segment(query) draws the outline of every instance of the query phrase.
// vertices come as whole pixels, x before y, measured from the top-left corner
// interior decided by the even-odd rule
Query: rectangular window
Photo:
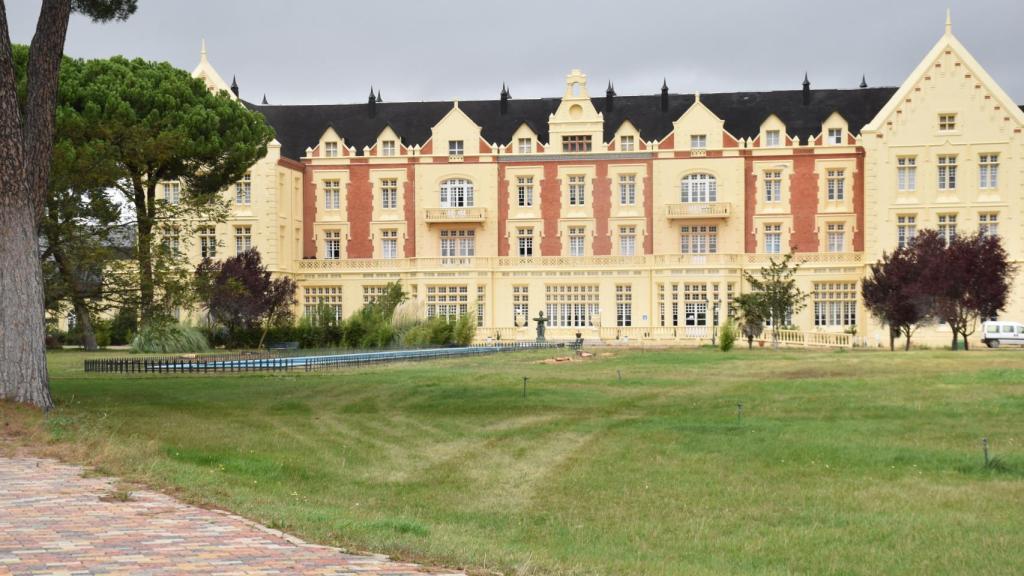
[[[957,220],[957,214],[942,214],[938,216],[938,234],[948,243],[955,238],[956,234]]]
[[[398,180],[394,178],[385,178],[380,180],[381,202],[382,209],[393,209],[397,208],[398,187]],[[340,195],[339,197],[339,204],[340,202]]]
[[[684,283],[683,288],[684,316],[683,321],[684,326],[708,326],[708,304],[709,300],[708,291],[708,285],[705,283]]]
[[[957,164],[957,155],[942,155],[938,157],[938,186],[939,190],[956,190]]]
[[[217,242],[216,237],[215,227],[211,226],[207,226],[199,228],[200,253],[202,258],[212,258],[216,257]]]
[[[627,175],[620,175],[619,179],[620,199],[620,205],[636,205],[636,176],[632,174]]]
[[[991,236],[998,236],[998,213],[993,212],[991,213],[979,213],[979,234],[986,237]]]
[[[477,327],[483,327],[485,322],[486,289],[483,285],[477,285],[476,312],[476,323]]]
[[[517,198],[519,207],[533,207],[533,202],[534,192],[533,177],[529,176],[521,176],[517,178]]]
[[[517,229],[517,233],[518,255],[521,257],[532,257],[534,254],[533,228],[531,227]]]
[[[519,138],[517,143],[518,153],[521,154],[529,154],[533,152],[532,138]]]
[[[461,230],[443,230],[440,232],[441,246],[441,257],[447,259],[460,258],[469,258],[475,256],[475,231],[463,229]]]
[[[939,114],[938,121],[939,131],[944,132],[949,132],[957,130],[957,118],[956,114],[950,113],[946,113],[944,114]]]
[[[777,170],[769,170],[764,172],[765,197],[766,202],[781,202],[782,171]]]
[[[843,201],[845,194],[845,173],[843,169],[831,169],[827,171],[827,193],[829,201]]]
[[[550,321],[550,327],[588,327],[593,325],[592,318],[599,314],[600,301],[598,284],[584,284],[552,285],[545,285],[545,312]]]
[[[173,227],[168,227],[163,229],[161,233],[163,246],[170,255],[178,255],[180,252],[180,234],[178,229]]]
[[[325,157],[338,157],[338,143],[331,141],[329,142],[325,142]]]
[[[814,282],[813,290],[814,326],[851,326],[856,325],[857,292],[856,282]]]
[[[697,254],[716,253],[718,236],[716,225],[687,225],[681,227],[681,236],[680,249],[682,254]]]
[[[632,326],[632,298],[631,285],[616,285],[616,325],[620,327],[625,327]]]
[[[237,182],[235,185],[236,196],[235,203],[239,205],[250,205],[252,200],[251,187],[251,174],[246,172],[241,181]]]
[[[240,254],[251,249],[252,247],[252,241],[251,226],[236,226],[234,229],[235,233],[236,255]]]
[[[393,259],[397,258],[398,231],[395,229],[386,229],[381,231],[381,257],[385,259]]]
[[[705,149],[707,145],[707,136],[704,134],[694,134],[690,136],[690,149]]]
[[[636,226],[624,226],[619,228],[620,254],[622,256],[636,256]]]
[[[569,153],[588,152],[592,151],[592,137],[589,135],[567,135],[562,137],[562,146],[563,152]]]
[[[897,168],[898,190],[903,192],[916,190],[916,157],[911,156],[907,157],[901,157],[897,158]]]
[[[386,140],[381,142],[381,155],[390,157],[396,155],[396,142],[393,140]]]
[[[372,303],[382,296],[386,295],[387,289],[387,285],[365,285],[362,287],[363,293],[363,302],[364,306]]]
[[[829,223],[827,226],[827,252],[841,252],[845,251],[845,225],[842,223]]]
[[[311,318],[315,318],[321,306],[327,306],[329,311],[335,321],[340,321],[342,318],[342,287],[306,287],[304,290],[304,315]]]
[[[513,287],[513,320],[516,327],[528,326],[529,322],[529,293],[527,285],[518,285]]]
[[[781,224],[766,224],[764,227],[764,252],[768,253],[777,254],[781,253]]]
[[[169,204],[176,205],[180,203],[180,183],[177,182],[163,183],[164,201]]]
[[[905,248],[916,236],[916,216],[912,215],[901,215],[897,217],[897,242],[899,248]]]
[[[568,177],[569,197],[569,202],[570,206],[583,206],[585,202],[585,177],[582,175],[574,175]]]
[[[765,145],[768,147],[776,147],[780,146],[781,139],[780,138],[780,130],[769,130],[765,132]]]
[[[464,285],[457,286],[427,286],[427,318],[444,318],[450,322],[457,320],[461,316],[468,314],[468,286]]]
[[[323,183],[324,191],[325,209],[330,210],[340,209],[340,181],[336,179],[326,180]]]
[[[999,159],[997,154],[983,154],[979,156],[979,188],[984,189],[997,189],[998,179]]]
[[[449,156],[464,156],[464,140],[449,140],[448,145],[448,152]]]
[[[630,152],[635,150],[635,137],[632,135],[624,135],[620,137],[620,151],[626,152]]]
[[[569,256],[580,257],[585,255],[585,227],[569,227]]]
[[[325,259],[335,260],[341,258],[341,242],[340,231],[325,231]]]
[[[839,128],[829,128],[828,131],[828,140],[827,140],[829,144],[838,145],[842,144],[843,129]]]

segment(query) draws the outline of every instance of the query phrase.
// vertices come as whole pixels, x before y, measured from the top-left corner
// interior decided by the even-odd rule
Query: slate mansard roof
[[[361,154],[364,147],[374,145],[383,128],[390,126],[407,146],[422,145],[431,137],[431,129],[454,107],[451,101],[377,103],[374,117],[370,117],[367,103],[326,105],[265,105],[245,102],[249,108],[262,113],[276,132],[284,156],[294,159],[304,157],[306,147],[315,147],[326,128],[331,127]],[[701,102],[725,122],[724,128],[736,138],[756,138],[764,120],[774,113],[785,124],[787,133],[805,139],[820,133],[822,123],[834,112],[839,112],[855,135],[877,114],[896,91],[895,87],[811,90],[809,103],[804,105],[802,90],[700,94]],[[668,94],[668,110],[661,111],[661,95],[614,96],[612,110],[607,111],[605,97],[591,98],[595,108],[604,114],[604,141],[609,142],[626,119],[635,126],[644,140],[661,140],[672,131],[674,122],[695,102],[694,94]],[[507,112],[502,115],[500,100],[460,101],[459,106],[482,130],[482,137],[489,143],[508,144],[519,127],[525,123],[537,134],[540,141],[548,143],[548,121],[561,102],[561,98],[510,100]]]

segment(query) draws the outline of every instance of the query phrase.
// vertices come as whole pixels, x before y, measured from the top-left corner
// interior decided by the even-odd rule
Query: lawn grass
[[[625,351],[569,364],[542,364],[552,352],[527,352],[477,358],[365,367],[324,373],[128,376],[84,374],[80,352],[50,355],[53,390],[60,407],[45,421],[35,413],[0,405],[6,430],[17,430],[43,450],[99,466],[101,470],[172,491],[190,500],[221,507],[317,542],[457,567],[466,566],[522,575],[835,574],[1015,574],[1024,566],[1024,355],[1018,351],[821,352],[693,350]],[[980,440],[987,435],[1000,465],[984,469]],[[529,376],[527,398],[522,397],[522,376]]]

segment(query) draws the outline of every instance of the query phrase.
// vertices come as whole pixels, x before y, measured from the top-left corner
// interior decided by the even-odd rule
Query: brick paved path
[[[186,505],[166,495],[147,491],[134,492],[129,502],[104,502],[99,497],[110,494],[115,484],[108,478],[82,478],[82,469],[48,459],[20,458],[0,458],[0,574],[49,574],[62,575],[99,574],[150,575],[191,574],[248,575],[281,574],[379,576],[417,576],[439,574],[414,565],[392,562],[381,556],[352,556],[333,548],[312,545],[229,514]]]

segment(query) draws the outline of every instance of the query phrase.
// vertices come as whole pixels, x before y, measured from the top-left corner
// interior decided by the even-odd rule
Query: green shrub
[[[111,323],[109,340],[111,345],[126,345],[130,343],[134,334],[138,330],[138,325],[135,310],[129,307],[123,307],[118,310]]]
[[[468,346],[472,344],[475,337],[476,327],[475,317],[469,315],[463,315],[457,321],[454,328],[453,343],[462,346]]]
[[[737,331],[731,319],[721,326],[719,337],[719,347],[721,351],[726,352],[730,351],[734,346],[737,336]]]
[[[152,323],[142,327],[132,340],[131,347],[134,352],[149,353],[178,353],[201,352],[208,350],[209,346],[205,337],[198,329],[180,324]]]

